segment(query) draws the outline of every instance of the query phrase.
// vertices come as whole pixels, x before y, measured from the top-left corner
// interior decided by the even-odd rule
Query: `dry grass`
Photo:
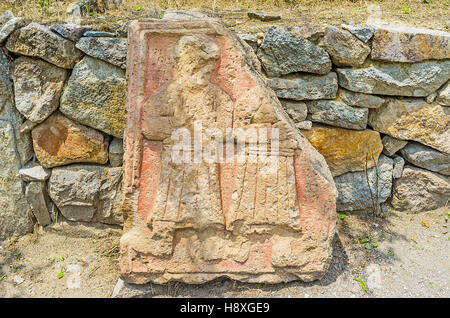
[[[444,0],[124,0],[122,5],[118,7],[110,7],[107,12],[95,14],[85,19],[88,22],[92,23],[98,20],[114,22],[121,20],[149,16],[157,16],[159,12],[169,9],[192,10],[213,13],[222,18],[226,23],[239,29],[245,27],[241,25],[248,20],[245,12],[251,10],[261,10],[266,12],[281,13],[283,17],[283,22],[312,23],[327,24],[353,23],[362,25],[379,18],[382,23],[411,25],[445,30],[450,28],[450,0]],[[11,10],[16,15],[44,22],[66,21],[66,7],[77,0],[2,0],[0,4],[0,11]]]

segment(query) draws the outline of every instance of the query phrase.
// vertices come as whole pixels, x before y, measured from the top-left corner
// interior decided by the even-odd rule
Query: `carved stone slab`
[[[307,281],[318,279],[325,274],[331,259],[331,241],[335,232],[336,215],[335,204],[337,194],[331,174],[324,159],[294,126],[260,72],[260,65],[251,48],[219,23],[209,20],[173,21],[150,20],[132,22],[129,32],[127,122],[124,139],[124,233],[121,239],[120,269],[122,280],[133,283],[180,281],[190,283],[203,283],[221,276],[248,282],[275,283],[301,279]],[[180,140],[184,141],[182,160],[175,159]],[[245,147],[238,151],[243,139]]]

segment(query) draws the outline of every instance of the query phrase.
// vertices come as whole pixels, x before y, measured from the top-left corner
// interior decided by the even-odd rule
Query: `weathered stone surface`
[[[100,130],[116,137],[122,138],[125,125],[126,84],[125,73],[123,70],[100,60],[89,57],[86,57],[76,65],[69,80],[60,102],[60,111],[68,117],[87,126]]]
[[[321,74],[326,74],[331,70],[332,64],[328,54],[325,50],[315,45],[310,41],[295,33],[295,28],[290,32],[283,29],[272,26],[268,31],[259,49],[257,54],[262,63],[263,68],[270,77],[274,77],[284,75],[295,72],[305,72]]]
[[[12,18],[12,19],[8,21],[1,27],[0,32],[0,44],[2,44],[6,39],[9,35],[17,29],[25,26],[26,24],[25,20],[22,18]]]
[[[257,37],[251,34],[239,34],[239,37],[248,44],[250,45],[250,46],[255,52],[256,54],[258,47],[258,41]]]
[[[436,102],[444,106],[450,106],[450,81],[449,81],[440,89],[436,98]]]
[[[51,223],[51,220],[48,208],[49,204],[49,200],[48,196],[46,192],[45,183],[37,181],[29,182],[26,187],[25,196],[27,200],[31,207],[33,215],[34,215],[37,221],[40,225],[45,226]]]
[[[279,98],[283,98],[297,100],[308,100],[331,99],[335,99],[338,88],[337,73],[331,72],[326,75],[318,75],[302,74],[290,75],[279,78],[269,78],[268,81],[269,85],[275,92]]]
[[[421,99],[404,98],[406,99],[389,99],[387,103],[378,109],[370,109],[369,123],[375,130],[399,139],[417,141],[445,153],[450,154],[450,109],[436,104],[429,104],[425,101]]]
[[[292,118],[295,123],[303,121],[306,119],[308,110],[306,104],[303,102],[297,102],[289,100],[285,100],[281,99],[280,102],[287,114]]]
[[[392,186],[393,160],[390,158],[381,154],[378,160],[377,166],[368,170],[367,175],[365,171],[359,172],[351,172],[335,177],[334,180],[339,194],[337,202],[337,211],[355,211],[368,209],[372,209],[374,204],[379,204],[384,203],[391,194]]]
[[[312,127],[312,122],[310,121],[304,120],[306,121],[303,121],[295,123],[295,127],[301,130],[310,130]]]
[[[405,147],[400,150],[400,153],[404,159],[410,163],[416,166],[445,175],[450,175],[450,155],[442,153],[436,150],[416,142],[409,142]]]
[[[17,110],[14,103],[14,99],[13,84],[11,80],[12,76],[10,73],[10,64],[8,59],[2,50],[0,50],[0,119],[8,122],[12,127],[14,131],[15,145],[17,151],[22,165],[26,164],[33,156],[32,141],[29,133],[21,133],[21,125],[23,124],[24,120],[23,116]]]
[[[450,78],[450,60],[444,60],[442,61],[426,61],[418,63],[390,63],[375,61],[366,62],[363,68],[354,69],[346,68],[337,68],[339,85],[349,90],[369,94],[375,94],[401,96],[425,97],[437,90],[440,87]]]
[[[435,92],[431,94],[426,97],[426,102],[431,104],[432,103],[435,101],[438,95],[438,94],[439,93]]]
[[[34,151],[39,162],[44,168],[49,168],[72,163],[98,163],[105,164],[108,160],[108,137],[101,133],[85,126],[78,124],[56,112],[32,131]]]
[[[408,141],[395,138],[388,135],[386,135],[382,138],[383,148],[383,153],[388,156],[392,156],[393,155],[399,150],[403,148],[408,142]]]
[[[334,64],[338,66],[357,66],[362,65],[367,57],[370,53],[370,48],[347,31],[343,31],[331,26],[328,26],[325,35],[320,44],[329,54]]]
[[[83,37],[77,42],[76,47],[88,55],[94,57],[112,64],[124,69],[126,68],[127,48],[127,39],[104,37]]]
[[[341,89],[337,92],[339,97],[345,103],[350,106],[354,106],[368,108],[377,108],[384,104],[385,100],[384,98],[378,96],[360,93],[350,91]]]
[[[313,24],[302,24],[301,26],[297,27],[291,27],[289,26],[285,28],[288,30],[294,30],[296,34],[301,36],[311,41],[313,41],[313,43],[319,42],[320,39],[324,36],[326,31],[326,27],[324,26],[317,25]]]
[[[69,165],[71,166],[53,168],[48,187],[50,196],[64,217],[71,221],[100,222],[110,224],[121,224],[123,220],[121,212],[121,205],[122,195],[121,191],[122,173],[122,168],[110,168],[102,166],[90,165]]]
[[[57,33],[63,37],[75,42],[77,42],[89,28],[87,27],[76,24],[70,23],[66,23],[68,24],[58,24],[54,25],[49,29],[52,31]]]
[[[44,181],[48,179],[50,175],[51,171],[51,170],[42,167],[42,166],[35,162],[31,162],[18,171],[20,176],[21,176],[23,180],[27,182],[36,181]]]
[[[10,68],[10,64],[2,49],[0,51],[0,160],[1,164],[0,175],[0,240],[15,236],[20,236],[32,231],[33,223],[31,217],[31,209],[25,197],[25,185],[20,176],[19,171],[22,166],[29,161],[33,154],[30,133],[20,134],[20,127],[23,122],[23,118],[14,106],[14,100],[13,85],[11,79]]]
[[[273,92],[259,72],[259,63],[251,48],[243,45],[238,37],[220,24],[211,21],[153,22],[138,21],[130,25],[129,89],[124,164],[124,198],[123,211],[127,216],[121,241],[120,271],[122,280],[134,283],[180,281],[191,283],[202,283],[222,276],[242,281],[271,283],[301,279],[309,281],[320,278],[325,272],[331,256],[331,245],[335,224],[335,193],[331,174],[323,158],[296,129]],[[173,131],[191,132],[196,121],[201,121],[204,129],[215,128],[223,134],[228,128],[248,130],[252,127],[279,128],[279,152],[274,158],[280,164],[274,169],[250,160],[251,155],[245,155],[239,163],[232,156],[229,162],[209,163],[202,160],[198,163],[171,161],[174,142],[171,138]],[[265,153],[253,148],[248,150],[261,160]],[[228,145],[233,149],[237,137],[242,134],[235,132]],[[205,146],[209,144],[205,134],[198,139]]]
[[[205,19],[209,19],[210,17],[205,13],[192,11],[174,10],[166,10],[168,11],[164,11],[163,19],[166,20],[192,20]]]
[[[405,161],[401,156],[395,155],[394,154],[393,161],[393,168],[392,177],[395,179],[401,178],[402,176],[403,171],[405,163]]]
[[[327,124],[338,127],[351,129],[362,130],[366,128],[369,113],[367,108],[352,107],[338,101],[318,100],[320,101],[307,101],[306,104],[308,108],[308,115],[307,119],[315,122]]]
[[[324,157],[334,177],[348,172],[357,171],[363,171],[367,168],[371,168],[375,166],[382,151],[382,145],[379,133],[375,131],[371,130],[358,131],[339,128],[315,126],[310,130],[302,133],[310,142]]]
[[[410,166],[406,166],[403,171],[402,177],[394,181],[392,205],[396,210],[412,213],[428,211],[439,208],[446,205],[449,199],[450,189],[450,178],[445,176],[422,169]]]
[[[9,10],[6,10],[0,17],[0,25],[2,25],[6,23],[13,18],[14,18],[14,17],[13,13]]]
[[[51,31],[45,26],[35,23],[31,23],[26,26],[13,32],[6,43],[6,48],[11,52],[28,56],[37,57],[49,62],[59,67],[71,69],[82,57],[82,52],[76,48],[74,43]]]
[[[450,33],[440,31],[425,29],[417,29],[401,27],[383,27],[378,27],[373,37],[371,58],[376,59],[397,62],[417,62],[430,59],[446,59],[450,58]]]
[[[281,20],[281,15],[275,14],[271,14],[258,11],[259,12],[248,12],[248,17],[252,19],[255,19],[266,22],[271,21]]]
[[[38,123],[32,122],[30,120],[26,120],[21,124],[20,128],[20,132],[21,134],[25,134],[31,132],[32,129],[38,125]]]
[[[115,35],[116,34],[111,32],[95,31],[87,31],[82,35],[85,37],[114,37]]]
[[[113,138],[109,146],[109,161],[112,167],[115,167],[122,166],[123,162],[123,156],[124,152],[123,145],[123,140],[118,138]]]
[[[20,57],[13,62],[14,88],[16,107],[22,115],[32,122],[39,123],[43,121],[55,111],[59,105],[59,100],[63,90],[64,83],[68,75],[67,70],[63,69],[41,60],[38,60],[27,57]]]
[[[366,43],[372,38],[376,30],[372,27],[356,27],[351,25],[347,25],[343,24],[342,27],[343,28],[351,33],[355,36],[360,40]]]
[[[23,182],[20,177],[18,172],[21,167],[21,161],[16,148],[15,132],[11,122],[0,119],[0,161],[2,164],[0,171],[0,240],[15,236],[23,235],[31,231],[33,224],[30,216],[31,210],[26,200],[24,191],[25,187]]]

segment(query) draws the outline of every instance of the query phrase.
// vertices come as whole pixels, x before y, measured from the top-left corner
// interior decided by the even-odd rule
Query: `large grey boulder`
[[[71,165],[67,166],[54,168],[48,183],[49,195],[64,217],[72,221],[99,222],[111,224],[121,224],[122,220],[121,207],[121,201],[122,197],[121,192],[122,168],[111,168],[95,165]]]
[[[400,153],[404,159],[410,163],[416,166],[445,175],[450,175],[450,155],[442,153],[434,149],[421,144],[416,142],[409,142],[405,147],[400,150]]]
[[[34,59],[27,57],[20,57],[13,62],[14,88],[16,107],[20,113],[33,123],[39,123],[43,121],[49,116],[58,108],[60,97],[62,93],[64,84],[68,74],[67,70],[41,60]]]
[[[76,47],[88,55],[99,59],[124,69],[126,68],[126,62],[128,46],[128,43],[126,39],[109,37],[83,37],[77,42]]]
[[[362,68],[338,68],[337,71],[339,81],[339,85],[349,90],[362,93],[401,96],[405,96],[426,97],[435,91],[450,79],[450,60],[431,60],[417,63],[389,63],[377,61],[370,61],[365,63]]]
[[[308,100],[331,99],[335,99],[338,88],[337,73],[331,72],[325,75],[298,74],[285,76],[280,78],[269,78],[268,81],[269,86],[275,91],[277,97],[281,98],[297,100]]]
[[[273,26],[268,31],[263,42],[258,50],[257,56],[261,60],[263,68],[270,77],[275,77],[295,72],[304,72],[320,74],[326,74],[331,70],[332,64],[328,54],[325,50],[317,46],[297,33],[295,28],[291,28],[287,30]]]
[[[76,65],[69,80],[66,88],[61,98],[60,107],[60,111],[69,118],[73,120],[116,137],[122,138],[125,125],[126,86],[125,71],[117,67],[103,61],[86,56],[83,60]]]
[[[377,166],[372,168],[367,171],[367,176],[365,171],[357,172],[351,172],[338,176],[334,178],[335,184],[339,193],[337,201],[337,211],[355,211],[369,209],[373,207],[373,204],[380,204],[385,202],[391,194],[392,186],[393,160],[386,156],[380,155]]]
[[[24,27],[13,32],[6,43],[7,50],[16,54],[17,54],[40,58],[62,68],[71,69],[82,57],[82,52],[75,47],[75,43],[51,31],[46,27],[37,23],[31,23]]]
[[[337,127],[360,130],[366,129],[368,117],[368,108],[351,107],[344,103],[337,101],[320,100],[318,101],[307,101],[306,103],[308,110],[308,115],[307,119],[313,122],[323,123]]]
[[[450,178],[446,176],[423,169],[410,166],[406,166],[403,171],[402,177],[398,179],[394,182],[392,205],[396,210],[414,213],[433,210],[444,206],[449,202],[450,188]]]

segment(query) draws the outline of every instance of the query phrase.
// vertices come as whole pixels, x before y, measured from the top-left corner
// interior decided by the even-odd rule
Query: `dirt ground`
[[[412,215],[398,212],[391,212],[383,218],[358,214],[342,216],[338,221],[338,232],[334,243],[333,262],[327,274],[322,280],[310,283],[296,282],[272,285],[239,283],[226,279],[220,279],[198,286],[179,283],[148,286],[146,296],[163,297],[299,297],[450,297],[450,259],[449,208],[442,208],[434,211]],[[34,233],[16,240],[5,241],[2,245],[0,255],[0,297],[110,297],[119,276],[117,266],[118,246],[121,230],[97,225],[78,224],[65,221],[43,229],[36,229]]]

